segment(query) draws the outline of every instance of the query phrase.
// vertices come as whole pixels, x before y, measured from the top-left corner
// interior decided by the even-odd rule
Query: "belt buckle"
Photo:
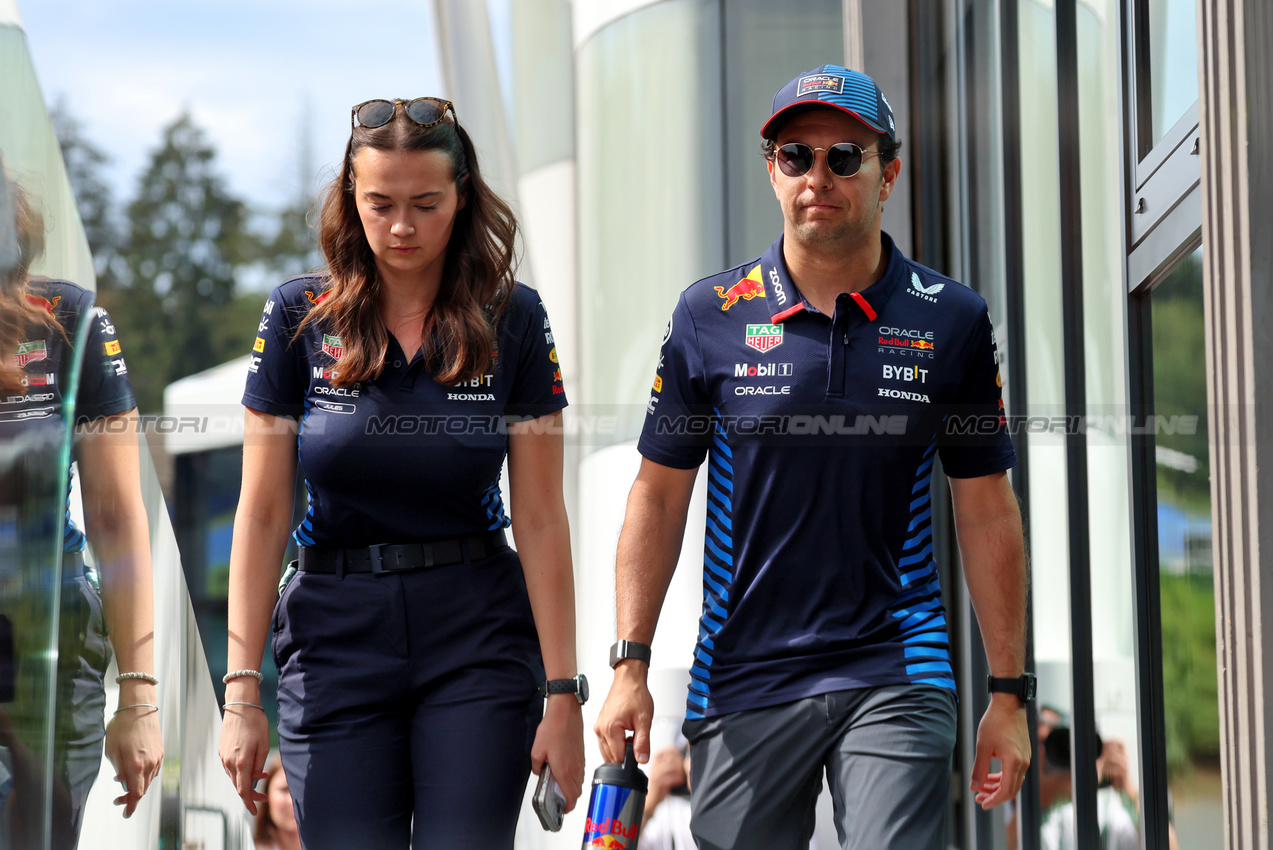
[[[383,562],[383,556],[381,550],[384,544],[373,544],[368,546],[369,558],[371,570],[372,574],[380,574],[393,571],[392,568],[386,569]]]

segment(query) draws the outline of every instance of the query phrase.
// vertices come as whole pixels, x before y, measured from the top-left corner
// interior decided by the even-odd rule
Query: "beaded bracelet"
[[[258,704],[249,702],[232,701],[222,704],[226,707],[238,705],[255,707],[265,712],[264,706]]]
[[[153,685],[157,686],[159,681],[157,677],[151,674],[142,672],[129,672],[118,675],[115,680],[116,684],[121,684],[127,680],[141,680]]]
[[[222,677],[223,684],[228,684],[232,679],[246,677],[250,677],[256,679],[259,684],[263,679],[263,674],[255,670],[244,669],[229,672]]]
[[[143,707],[154,709],[155,711],[159,710],[158,706],[150,703],[140,703],[123,706],[115,710],[114,714],[117,714],[128,709]]]

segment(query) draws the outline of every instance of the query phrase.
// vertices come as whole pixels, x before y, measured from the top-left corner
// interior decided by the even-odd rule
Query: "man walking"
[[[980,724],[971,789],[985,809],[1015,797],[1031,758],[1024,703],[1033,695],[1033,677],[1024,674],[1025,567],[1019,510],[1005,472],[1016,460],[1005,426],[994,336],[984,300],[975,292],[905,258],[880,227],[882,205],[894,189],[901,165],[891,108],[873,79],[826,64],[798,76],[779,91],[762,132],[770,179],[784,216],[783,235],[758,259],[696,283],[683,293],[668,326],[639,447],[643,462],[628,501],[616,568],[619,641],[610,653],[616,676],[596,726],[603,757],[622,761],[624,730],[634,730],[637,755],[647,757],[652,704],[645,680],[655,625],[678,556],[697,468],[708,459],[703,605],[683,727],[692,749],[692,830],[701,848],[794,848],[807,846],[824,771],[833,794],[837,828],[845,848],[941,848],[956,727],[955,686],[932,538],[929,484],[938,457],[950,481],[961,558],[993,675],[991,703]]]

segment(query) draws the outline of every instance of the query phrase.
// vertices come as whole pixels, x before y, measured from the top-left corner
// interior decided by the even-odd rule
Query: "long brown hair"
[[[352,132],[339,173],[327,187],[320,218],[319,244],[327,260],[328,290],[300,324],[295,339],[309,321],[320,322],[341,338],[343,350],[331,382],[339,387],[378,377],[384,367],[389,335],[379,315],[380,282],[373,254],[359,218],[354,190],[353,159],[365,147],[388,151],[442,151],[450,160],[452,177],[465,203],[456,215],[445,258],[440,289],[423,323],[423,352],[430,371],[439,383],[452,384],[480,376],[489,366],[496,351],[496,328],[512,293],[516,224],[511,208],[482,179],[472,141],[463,127],[448,119],[426,129],[412,122],[400,108],[389,123],[379,128],[356,127]]]
[[[25,372],[16,365],[15,352],[25,328],[33,324],[42,324],[67,336],[48,308],[27,297],[26,285],[31,264],[44,252],[44,221],[38,210],[15,180],[9,177],[0,160],[0,392],[4,395],[18,395],[26,392],[21,380]]]

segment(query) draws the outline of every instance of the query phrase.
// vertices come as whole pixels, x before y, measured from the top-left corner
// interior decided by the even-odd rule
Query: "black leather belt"
[[[302,571],[341,575],[348,573],[386,573],[407,571],[481,560],[509,546],[502,529],[477,535],[422,543],[396,544],[379,544],[357,549],[343,549],[302,546],[299,552],[298,569]]]

